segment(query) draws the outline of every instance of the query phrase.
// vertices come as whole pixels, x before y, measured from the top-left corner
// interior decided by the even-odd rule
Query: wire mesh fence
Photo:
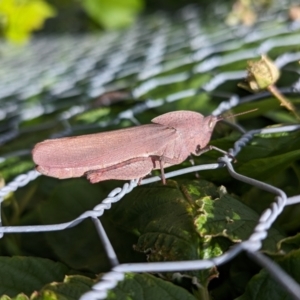
[[[204,114],[220,115],[228,110],[259,108],[258,114],[263,116],[268,122],[248,118],[243,124],[233,124],[235,134],[227,154],[219,158],[217,154],[207,155],[193,166],[180,165],[165,174],[167,179],[197,172],[206,179],[206,174],[212,174],[220,169],[226,170],[226,176],[234,179],[237,183],[241,182],[269,193],[272,199],[270,206],[262,210],[257,222],[248,238],[238,242],[222,253],[207,258],[176,261],[157,261],[121,263],[99,218],[117,202],[137,188],[138,181],[134,180],[114,189],[92,209],[84,211],[75,218],[63,223],[0,226],[2,237],[10,233],[28,233],[62,231],[75,226],[87,219],[92,220],[110,263],[110,270],[80,298],[83,299],[105,299],[111,290],[124,280],[127,272],[147,273],[180,272],[214,268],[230,261],[244,251],[276,280],[292,298],[300,299],[300,287],[296,278],[290,276],[261,250],[263,241],[267,238],[271,227],[287,206],[299,203],[300,196],[296,189],[287,192],[282,184],[262,179],[258,176],[246,176],[252,172],[242,172],[232,161],[236,156],[239,164],[239,154],[258,137],[275,137],[279,139],[298,131],[300,127],[289,113],[284,111],[269,93],[248,94],[235,86],[246,77],[246,61],[266,52],[272,58],[283,73],[278,85],[282,93],[299,103],[300,41],[299,23],[288,20],[288,4],[275,10],[259,19],[253,27],[238,26],[230,27],[221,22],[207,20],[195,6],[187,7],[176,14],[176,19],[160,13],[141,21],[127,31],[91,36],[38,38],[24,48],[15,48],[5,44],[1,44],[0,97],[0,134],[2,175],[9,182],[0,189],[1,202],[5,202],[12,192],[20,191],[31,182],[36,181],[40,174],[33,169],[30,153],[34,143],[46,139],[94,132],[150,122],[148,115],[153,117],[164,112],[182,109],[200,111]],[[160,176],[152,176],[141,181],[141,186],[161,180]],[[224,19],[226,11],[215,11],[215,18]],[[299,161],[299,154],[293,149],[296,154],[286,164]],[[265,163],[271,165],[271,160]]]

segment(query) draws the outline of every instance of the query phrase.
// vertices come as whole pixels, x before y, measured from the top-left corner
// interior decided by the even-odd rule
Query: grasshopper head
[[[220,120],[219,117],[213,116],[206,116],[208,117],[204,117],[202,121],[199,125],[200,129],[200,134],[198,128],[197,136],[194,141],[196,142],[196,145],[194,145],[194,149],[191,152],[196,155],[198,155],[199,151],[204,148],[208,145],[211,139],[212,134],[215,127],[216,123]]]
[[[252,112],[257,110],[258,109],[254,109],[248,111],[231,115],[225,117],[221,116],[208,116],[203,118],[201,122],[201,119],[199,123],[200,131],[200,135],[198,131],[198,135],[197,138],[195,137],[196,146],[196,150],[194,147],[194,150],[190,152],[196,155],[200,153],[201,153],[201,149],[205,148],[209,143],[210,142],[213,131],[217,122],[225,119],[226,118],[233,117],[244,114]]]

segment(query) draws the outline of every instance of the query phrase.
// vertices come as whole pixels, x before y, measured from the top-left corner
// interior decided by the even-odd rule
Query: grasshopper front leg
[[[163,155],[161,156],[156,155],[152,155],[151,157],[153,161],[155,167],[156,169],[156,161],[160,162],[159,163],[161,174],[162,183],[165,185],[166,184],[166,180],[164,170],[164,164],[166,163],[170,165],[175,165],[180,163],[181,161],[175,158],[170,158]]]

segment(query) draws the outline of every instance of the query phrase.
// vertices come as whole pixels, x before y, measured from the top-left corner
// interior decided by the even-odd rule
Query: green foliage
[[[0,30],[3,36],[8,40],[12,42],[21,44],[27,42],[34,31],[42,29],[45,19],[53,17],[57,14],[55,8],[44,0],[0,0]],[[133,23],[137,14],[142,11],[144,4],[143,0],[126,0],[128,1],[116,0],[112,1],[106,0],[88,0],[84,1],[81,1],[81,6],[86,12],[88,16],[105,29],[112,29],[123,28]],[[67,10],[70,14],[74,14],[71,7],[75,5],[74,1],[70,1],[64,5],[67,7],[57,6],[58,12],[64,14]],[[82,20],[77,20],[78,22],[82,22]],[[71,20],[74,22],[75,18]]]
[[[34,291],[30,293],[30,297],[23,293],[17,294],[11,297],[6,294],[15,294],[13,293],[7,292],[0,297],[0,300],[36,300],[77,299],[84,293],[88,291],[91,287],[94,282],[93,280],[87,277],[78,275],[73,275],[71,276],[65,276],[61,282],[57,282],[44,285],[38,292]],[[25,274],[20,273],[15,279],[14,283],[20,284],[19,288],[28,289],[26,285],[26,279],[32,286],[31,273],[33,272],[42,277],[46,270],[42,260],[38,259],[27,258],[23,258],[24,263],[32,263],[31,268],[27,274],[21,278],[21,276]],[[49,266],[57,264],[58,263],[48,261]],[[39,285],[35,285],[34,288],[36,289]],[[18,268],[22,267],[19,263]],[[55,276],[56,280],[57,280],[58,276]],[[19,272],[19,269],[15,270]]]
[[[136,188],[102,216],[101,220],[108,234],[121,262],[145,261],[146,257],[150,261],[169,261],[199,259],[209,259],[223,254],[232,246],[249,237],[258,219],[259,215],[238,199],[230,195],[223,186],[217,187],[213,184],[203,180],[168,180],[167,187],[159,183]],[[3,277],[0,286],[11,297],[24,297],[20,292],[35,299],[44,299],[60,297],[64,294],[65,299],[77,299],[79,295],[89,290],[94,281],[90,279],[96,273],[109,271],[106,255],[98,242],[98,237],[92,222],[87,220],[75,227],[64,231],[39,234],[18,235],[16,240],[7,235],[1,242],[1,252],[8,254],[12,243],[17,243],[21,253],[31,253],[40,256],[56,257],[62,264],[38,258],[23,257],[3,258],[4,261],[10,260],[1,269],[7,274],[12,271],[15,284],[13,290],[7,290],[6,281],[12,277]],[[84,179],[60,181],[45,177],[25,187],[21,193],[16,192],[14,201],[24,200],[24,194],[29,194],[31,198],[26,204],[32,210],[16,215],[12,211],[5,209],[5,222],[26,224],[31,223],[44,225],[65,222],[76,218],[84,211],[90,210],[119,183],[109,182],[104,185],[91,185]],[[192,294],[173,284],[146,274],[140,275],[128,274],[110,294],[108,299],[125,299],[126,295],[136,299],[142,299],[140,293],[152,295],[166,299],[193,299],[199,294],[209,294],[209,283],[218,279],[219,271],[216,267],[204,270],[181,272],[189,283],[193,290]],[[285,235],[272,227],[263,247],[270,253],[278,253],[277,243],[282,248],[291,250],[298,246],[298,242],[285,239]],[[23,272],[27,272],[25,268],[30,268],[31,275],[25,290]],[[173,280],[173,273],[163,275],[165,279]],[[197,279],[197,288],[192,285],[191,278]],[[186,286],[182,279],[177,280],[178,285]],[[74,277],[63,277],[71,274],[78,274]],[[30,294],[35,290],[40,290],[37,294]],[[45,272],[42,277],[38,272]],[[37,201],[36,205],[32,206]]]
[[[143,300],[150,299],[179,300],[183,299],[188,300],[195,300],[196,298],[192,296],[189,292],[182,288],[174,285],[169,282],[163,280],[155,277],[149,274],[127,274],[124,281],[120,282],[120,283],[116,288],[109,292],[107,299],[122,299]]]
[[[16,296],[21,291],[25,294],[29,295],[36,290],[42,288],[46,283],[58,280],[62,280],[69,269],[64,265],[60,263],[51,261],[47,259],[28,257],[0,257],[0,295],[6,295],[12,297]]]
[[[143,0],[88,0],[83,0],[81,3],[86,11],[93,20],[104,27],[106,29],[113,29],[122,28],[131,24],[134,20],[136,15],[142,10],[144,5]]]
[[[276,300],[287,299],[292,299],[290,295],[287,292],[287,291],[271,278],[270,274],[265,270],[261,270],[258,274],[253,277],[248,284],[246,290],[244,294],[236,299],[237,300],[265,299],[272,299]],[[284,255],[277,256],[273,256],[276,263],[295,280],[298,282],[300,281],[300,275],[299,271],[300,265],[300,249],[296,249]]]
[[[50,283],[44,286],[38,293],[36,292],[31,295],[31,300],[43,300],[70,299],[78,299],[84,293],[90,290],[95,281],[85,276],[77,275],[72,275],[70,276],[66,276],[62,282]]]
[[[2,28],[5,37],[9,40],[16,43],[24,43],[30,38],[30,34],[35,30],[41,29],[45,20],[46,19],[55,15],[55,11],[48,3],[43,0],[0,0],[0,25]]]

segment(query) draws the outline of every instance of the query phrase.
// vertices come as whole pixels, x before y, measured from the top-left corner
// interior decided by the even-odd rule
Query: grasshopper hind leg
[[[102,181],[114,179],[115,180],[124,180],[139,179],[144,177],[149,174],[152,170],[154,166],[151,158],[146,157],[144,158],[135,158],[106,168],[89,171],[85,174],[91,183],[96,183]]]

